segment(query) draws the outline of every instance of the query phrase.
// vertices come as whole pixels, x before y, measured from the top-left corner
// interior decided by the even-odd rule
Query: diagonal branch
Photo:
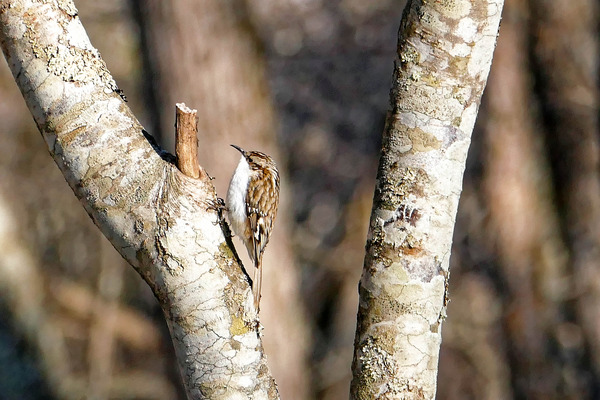
[[[216,199],[214,188],[206,174],[195,180],[184,175],[171,164],[163,160],[145,137],[141,126],[124,102],[116,85],[99,53],[90,43],[72,1],[0,0],[0,44],[16,81],[57,165],[91,217],[111,243],[151,286],[162,307],[169,326],[189,398],[277,398],[276,386],[269,373],[258,332],[257,315],[253,307],[248,283],[226,244],[215,213],[206,204]]]

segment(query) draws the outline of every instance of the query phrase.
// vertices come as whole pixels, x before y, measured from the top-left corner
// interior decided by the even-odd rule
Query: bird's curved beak
[[[246,152],[240,147],[236,145],[232,144],[230,146],[234,148],[244,155],[245,155]]]

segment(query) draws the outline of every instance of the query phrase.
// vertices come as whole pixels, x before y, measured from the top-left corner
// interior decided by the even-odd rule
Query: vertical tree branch
[[[351,397],[356,399],[371,398],[433,399],[435,395],[441,328],[447,301],[448,269],[452,235],[470,137],[491,63],[502,7],[502,0],[482,1],[429,2],[413,0],[406,7],[399,31],[398,49],[390,101],[391,105],[383,135],[382,149],[367,244],[367,252],[359,290],[360,295],[351,391]]]

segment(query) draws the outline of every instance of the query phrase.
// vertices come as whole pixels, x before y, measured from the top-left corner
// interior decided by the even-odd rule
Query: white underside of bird
[[[247,220],[246,205],[246,196],[250,175],[250,168],[244,156],[242,156],[234,173],[229,186],[227,197],[228,215],[233,231],[239,238],[243,240],[244,236],[245,225]]]

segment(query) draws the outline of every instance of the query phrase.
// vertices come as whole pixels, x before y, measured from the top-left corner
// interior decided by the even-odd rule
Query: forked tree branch
[[[272,399],[278,397],[277,390],[266,363],[258,330],[257,316],[247,280],[231,253],[219,225],[216,212],[207,206],[216,199],[214,188],[206,174],[198,173],[199,179],[190,178],[162,159],[157,149],[146,140],[142,127],[121,98],[117,87],[98,52],[91,44],[79,19],[73,2],[68,0],[0,0],[0,44],[16,81],[57,165],[91,217],[111,243],[150,285],[162,308],[169,327],[189,398],[241,398]]]
[[[445,316],[451,242],[467,153],[476,116],[491,64],[503,4],[502,0],[471,0],[437,1],[411,0],[405,9],[400,28],[390,102],[391,106],[383,134],[382,148],[367,245],[367,251],[360,287],[360,298],[353,367],[351,398],[435,399],[442,322]]]

